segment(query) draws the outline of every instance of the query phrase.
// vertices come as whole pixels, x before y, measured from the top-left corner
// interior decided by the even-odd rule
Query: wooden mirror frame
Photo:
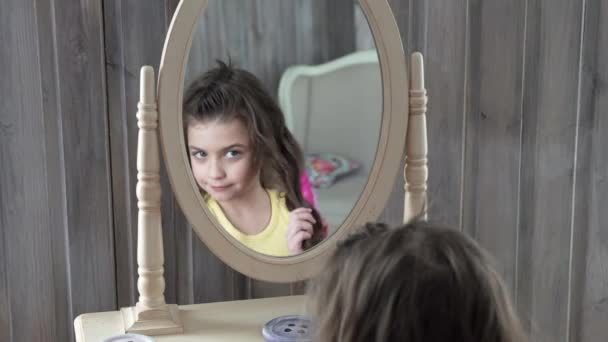
[[[376,219],[384,208],[399,170],[404,151],[408,121],[408,80],[403,48],[398,28],[387,0],[360,0],[361,7],[369,23],[377,48],[381,69],[383,93],[383,114],[379,141],[375,159],[367,183],[353,209],[336,232],[316,247],[297,256],[285,257],[275,257],[261,254],[249,249],[230,236],[216,221],[206,207],[190,169],[183,134],[182,106],[186,65],[197,21],[208,4],[207,0],[180,1],[173,18],[166,39],[159,71],[158,85],[159,127],[165,164],[175,196],[186,217],[199,237],[215,255],[235,270],[250,277],[271,282],[292,282],[307,279],[315,274],[335,247],[337,241],[341,239],[354,227]]]
[[[151,66],[142,66],[140,80],[140,100],[138,104],[137,182],[138,216],[137,255],[138,273],[137,288],[139,296],[136,306],[121,308],[122,322],[116,322],[116,315],[102,316],[94,313],[92,319],[80,314],[74,322],[77,340],[84,341],[85,330],[88,335],[99,336],[111,326],[126,332],[150,335],[177,334],[184,332],[179,306],[165,302],[164,255],[162,238],[160,168],[158,137],[159,110],[161,122],[160,130],[166,165],[176,198],[190,222],[196,222],[195,230],[199,236],[217,256],[237,271],[258,279],[279,282],[297,281],[310,277],[319,269],[335,247],[335,243],[357,225],[377,217],[384,207],[392,191],[392,186],[403,157],[405,157],[404,222],[425,212],[427,200],[426,195],[428,173],[427,162],[426,110],[427,98],[424,83],[424,71],[422,55],[416,52],[411,55],[409,79],[406,73],[406,62],[398,30],[391,10],[386,0],[359,0],[375,39],[381,65],[383,92],[383,117],[380,140],[375,162],[362,196],[343,224],[344,227],[319,246],[301,255],[285,258],[270,257],[256,253],[240,245],[216,224],[204,207],[187,162],[182,129],[181,107],[185,66],[196,20],[207,4],[207,0],[181,0],[168,32],[161,62],[157,94],[154,79],[154,72]],[[407,152],[403,155],[404,146]]]

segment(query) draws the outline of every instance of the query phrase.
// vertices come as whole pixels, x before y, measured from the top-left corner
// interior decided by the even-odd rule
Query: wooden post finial
[[[138,233],[137,252],[138,274],[137,286],[139,294],[138,301],[135,306],[121,309],[125,323],[126,332],[150,335],[157,335],[184,332],[179,317],[177,305],[166,305],[164,294],[165,287],[163,242],[162,238],[160,170],[158,138],[157,130],[158,126],[158,116],[156,102],[154,71],[151,66],[145,66],[141,68],[140,81],[140,98],[137,115],[139,131],[138,136],[137,161],[137,180],[136,192],[138,200]]]
[[[411,57],[410,70],[409,111],[408,128],[406,146],[406,161],[404,173],[405,185],[404,222],[407,222],[415,217],[427,218],[427,194],[428,166],[427,152],[428,154],[426,121],[427,99],[426,90],[424,84],[424,70],[422,54],[418,52],[414,52]]]

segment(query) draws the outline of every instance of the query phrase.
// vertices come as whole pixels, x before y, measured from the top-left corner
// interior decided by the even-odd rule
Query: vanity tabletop
[[[305,296],[280,297],[189,305],[179,306],[180,318],[185,331],[181,334],[153,336],[154,340],[159,342],[166,341],[178,342],[195,341],[263,341],[262,330],[265,323],[278,316],[305,313]],[[82,314],[74,320],[76,342],[99,342],[106,338],[124,333],[124,325],[121,311],[112,311],[105,312]]]

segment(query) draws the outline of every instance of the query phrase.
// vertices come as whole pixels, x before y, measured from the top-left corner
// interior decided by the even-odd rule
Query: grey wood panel
[[[12,331],[11,324],[12,318],[10,302],[10,292],[6,262],[8,255],[5,240],[5,229],[8,225],[8,221],[5,216],[4,209],[0,212],[0,266],[0,341],[12,341]],[[3,198],[4,193],[0,190],[0,209],[5,207],[4,203],[8,200]],[[0,121],[2,124],[2,130],[7,122],[4,117],[0,117]],[[4,63],[6,61],[0,52],[0,62]],[[3,133],[0,133],[0,142],[4,143]],[[3,186],[4,179],[0,176],[0,186]],[[0,157],[4,157],[4,152],[0,149]],[[0,86],[2,86],[3,82],[0,82]]]
[[[164,0],[164,6],[166,15],[165,16],[165,27],[169,27],[175,11],[178,5],[181,0]]]
[[[540,2],[527,2],[526,7],[526,27],[524,47],[525,52],[524,61],[524,76],[525,82],[523,86],[522,144],[521,157],[519,215],[519,229],[517,260],[517,276],[514,297],[523,320],[526,330],[530,331],[534,329],[538,330],[537,325],[532,323],[531,303],[534,295],[532,288],[532,283],[529,279],[533,271],[532,259],[533,255],[533,241],[535,222],[533,218],[535,211],[533,204],[536,198],[535,182],[538,175],[533,171],[536,166],[537,151],[534,147],[538,128],[538,117],[535,110],[539,107],[538,98],[538,89],[541,88],[540,81],[540,75],[537,71],[541,62],[537,52],[540,41],[540,21],[535,19],[540,18]]]
[[[433,221],[457,227],[460,225],[460,210],[463,144],[463,119],[465,87],[465,73],[466,43],[466,22],[467,14],[466,1],[443,0],[426,3],[426,13],[429,19],[424,36],[423,53],[425,57],[426,85],[429,95],[427,122],[430,137],[429,142],[429,178],[433,180],[429,185],[429,216]]]
[[[404,45],[411,40],[408,35],[409,29],[408,24],[410,21],[410,15],[409,17],[410,9],[410,3],[415,0],[387,0],[388,3],[394,15],[396,24],[399,28],[402,40]],[[360,1],[354,0],[355,3],[360,3]]]
[[[404,181],[403,172],[399,172],[395,181],[392,191],[386,204],[378,219],[379,222],[383,222],[392,225],[398,225],[403,223],[404,215]],[[403,160],[400,165],[400,169],[403,170],[405,163]]]
[[[180,210],[178,204],[172,206],[173,210],[174,224],[176,247],[175,260],[165,259],[165,264],[168,268],[171,264],[175,269],[175,279],[166,279],[166,282],[175,282],[175,299],[173,300],[168,295],[166,299],[169,303],[190,304],[194,304],[194,287],[192,271],[193,267],[193,240],[198,239]]]
[[[408,40],[406,45],[407,47],[406,51],[410,54],[416,51],[426,51],[427,37],[429,27],[432,17],[430,17],[428,12],[429,2],[425,0],[409,0],[409,16],[405,22],[408,27]],[[397,19],[399,23],[403,19]],[[404,0],[399,1],[404,2]]]
[[[473,235],[497,260],[498,267],[510,288],[515,289],[517,240],[517,228],[521,140],[522,94],[521,85],[523,66],[523,42],[525,22],[525,1],[484,1],[481,6],[481,19],[479,27],[470,27],[471,31],[480,32],[479,51],[479,63],[474,67],[480,78],[477,89],[470,89],[478,95],[479,107],[475,112],[467,112],[476,122],[475,140],[469,140],[467,147],[475,146],[476,155],[471,159],[465,160],[465,182],[469,184],[475,183],[475,193],[463,206],[475,206],[475,216],[467,218],[467,229],[473,229]],[[468,172],[467,167],[471,167],[476,172]]]
[[[422,44],[424,40],[427,16],[424,13],[424,1],[418,0],[387,0],[395,17],[395,20],[400,31],[402,42],[404,49],[408,54],[414,51],[422,51],[423,49]]]
[[[44,127],[46,158],[47,156],[47,190],[49,194],[54,194],[48,202],[49,216],[49,225],[52,229],[51,239],[53,267],[53,277],[55,300],[55,339],[67,341],[73,339],[72,321],[75,316],[71,303],[74,299],[70,290],[72,285],[70,281],[69,264],[70,258],[66,252],[69,247],[69,242],[64,231],[68,224],[67,213],[66,176],[62,144],[61,113],[59,103],[59,87],[55,86],[58,78],[57,59],[53,45],[54,43],[53,37],[56,33],[51,15],[40,15],[51,13],[55,9],[50,2],[40,2],[36,4],[39,14],[37,15],[39,59],[41,78],[41,87],[44,95],[43,99],[45,128]]]
[[[320,46],[315,44],[316,50],[320,55],[320,60],[314,61],[317,63],[323,62],[337,58],[347,53],[353,52],[355,49],[354,5],[352,0],[336,0],[332,1],[320,0],[314,0],[313,3],[315,15],[306,19],[313,21],[313,27],[316,29],[315,36],[316,43],[323,42]],[[297,12],[293,14],[298,18],[306,18],[301,16]]]
[[[526,223],[527,243],[520,243],[520,249],[530,247],[529,258],[521,261],[530,264],[518,278],[518,283],[526,283],[527,294],[517,293],[528,298],[530,316],[533,326],[532,339],[538,341],[564,341],[568,339],[568,320],[567,299],[570,291],[569,274],[573,185],[573,171],[575,144],[579,58],[582,12],[582,3],[567,1],[541,1],[537,3],[528,3],[527,22],[536,24],[527,28],[526,39],[532,38],[537,44],[526,44],[526,76],[536,74],[524,81],[524,92],[534,99],[524,100],[524,125],[529,123],[533,126],[523,130],[524,142],[522,153],[528,154],[530,164],[523,164],[522,177],[530,177],[532,184],[522,183],[521,196],[521,208],[526,207],[526,214],[520,218]]]
[[[193,267],[192,271],[193,279],[193,298],[195,303],[202,303],[241,299],[247,297],[240,297],[241,292],[236,290],[240,284],[236,283],[235,277],[242,281],[240,275],[229,267],[217,259],[209,249],[202,242],[196,235],[193,235],[192,243]]]
[[[126,87],[124,79],[116,75],[122,72],[122,56],[123,44],[117,44],[116,37],[125,31],[122,21],[112,19],[121,16],[120,7],[116,7],[114,2],[106,1],[104,5],[105,41],[106,46],[105,56],[107,91],[107,102],[109,121],[110,149],[112,168],[112,196],[116,266],[117,306],[122,307],[135,302],[136,280],[132,266],[136,261],[136,256],[129,246],[135,243],[133,237],[136,230],[136,219],[137,215],[136,206],[135,189],[130,182],[134,176],[135,163],[129,162],[135,158],[135,149],[132,143],[134,139],[130,139],[131,144],[125,142],[129,137],[127,128],[129,120],[121,115],[124,111],[135,116],[136,107],[127,108],[126,94],[124,94]],[[131,72],[130,77],[137,78],[136,73]]]
[[[1,26],[3,47],[2,60],[4,74],[2,85],[3,102],[2,113],[2,194],[3,264],[3,278],[10,300],[2,314],[10,339],[45,341],[72,339],[72,321],[75,315],[85,311],[113,308],[114,288],[111,219],[109,203],[108,172],[105,144],[106,139],[102,64],[101,60],[102,38],[99,25],[101,18],[100,5],[93,3],[72,4],[67,10],[64,2],[13,2],[3,2]]]
[[[65,171],[65,187],[67,223],[65,237],[69,242],[69,273],[72,294],[71,309],[74,316],[94,310],[108,310],[115,307],[114,246],[113,247],[110,170],[105,83],[105,69],[103,63],[103,24],[101,2],[90,0],[77,3],[61,1],[54,3],[55,42],[57,76],[55,85],[59,88],[60,133],[63,152],[63,167]]]
[[[581,61],[579,71],[580,84],[577,129],[577,142],[575,158],[575,172],[573,202],[574,209],[571,229],[572,233],[572,251],[570,271],[570,280],[571,286],[568,312],[569,316],[569,341],[603,341],[608,334],[608,330],[605,329],[606,315],[602,315],[601,300],[608,292],[605,286],[601,294],[602,287],[597,285],[602,276],[601,267],[597,269],[597,260],[592,254],[600,233],[598,227],[591,228],[593,211],[598,205],[592,199],[593,186],[597,186],[591,178],[593,160],[599,156],[593,154],[596,148],[594,145],[596,133],[602,134],[594,130],[598,114],[596,107],[602,96],[598,86],[599,77],[597,60],[602,51],[602,45],[598,39],[599,31],[600,1],[586,1],[584,12],[584,31],[580,57]]]
[[[276,96],[280,77],[285,68],[293,64],[318,64],[354,51],[354,8],[351,0],[344,0],[328,2],[318,0],[312,1],[304,1],[258,0],[245,2],[233,0],[229,1],[212,0],[199,21],[190,52],[186,77],[186,83],[215,65],[215,60],[220,59],[226,61],[230,58],[236,65],[252,72],[266,85],[268,91]],[[340,21],[335,21],[336,13],[340,13]]]
[[[605,1],[586,1],[584,46],[582,52],[581,87],[581,101],[578,142],[574,229],[574,238],[580,240],[574,246],[575,256],[582,257],[575,261],[571,277],[574,282],[573,295],[573,304],[570,311],[572,320],[570,336],[572,341],[588,342],[593,341],[604,341],[608,335],[608,272],[606,268],[608,257],[608,215],[604,207],[608,200],[608,187],[605,180],[608,173],[608,159],[604,150],[608,143],[608,121],[605,114],[608,107],[608,94],[605,87],[608,76],[608,67],[605,63],[608,51],[608,22],[602,19],[608,15],[608,8]]]
[[[0,113],[0,156],[3,167],[0,177],[0,190],[2,241],[1,279],[3,283],[0,297],[3,305],[0,314],[0,340],[8,341],[21,336],[49,341],[56,332],[55,325],[64,317],[55,318],[55,306],[56,297],[52,288],[44,288],[35,278],[52,279],[53,267],[51,235],[45,224],[51,217],[46,205],[49,195],[45,182],[48,175],[46,165],[48,160],[44,142],[44,119],[43,94],[41,85],[43,76],[39,70],[29,67],[39,63],[38,48],[38,30],[33,2],[19,3],[14,1],[7,3],[0,15],[0,39],[4,47],[0,53],[0,63],[8,67],[0,84],[3,96]],[[28,317],[34,321],[33,329],[22,318]],[[60,326],[59,333],[64,336],[68,336],[68,331]],[[51,335],[45,338],[44,333]],[[31,52],[24,57],[26,51]]]
[[[460,230],[472,236],[476,236],[477,224],[476,226],[477,209],[475,205],[479,191],[477,177],[479,172],[477,159],[479,155],[479,151],[480,101],[479,95],[481,84],[481,51],[482,1],[478,0],[467,1],[467,20],[466,24],[467,38],[465,49],[467,54],[464,67],[466,71],[464,87],[465,91],[464,102],[464,134],[463,141],[464,145],[461,202],[457,205],[461,207]]]
[[[138,132],[136,114],[139,97],[139,73],[142,65],[152,65],[157,73],[166,28],[164,26],[165,19],[164,4],[162,0],[156,1],[105,1],[104,6],[105,36],[106,45],[105,54],[106,62],[110,143],[112,162],[112,176],[114,219],[114,229],[117,264],[116,273],[118,290],[117,299],[119,307],[133,305],[137,300],[137,265],[136,256],[137,234],[137,201],[135,190],[137,179],[136,160]],[[163,193],[162,199],[163,235],[165,250],[165,258],[168,262],[173,259],[172,236],[166,232],[172,232],[171,215],[166,214],[172,205],[172,195],[167,186],[166,177],[162,177]],[[170,298],[174,283],[167,280],[166,295]],[[172,279],[172,267],[165,267],[165,274],[168,280]],[[149,25],[151,21],[159,25]]]

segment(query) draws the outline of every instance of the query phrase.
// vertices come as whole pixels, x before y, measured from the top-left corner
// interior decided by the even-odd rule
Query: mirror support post
[[[426,120],[427,100],[428,102],[424,81],[424,73],[423,58],[421,53],[416,52],[411,55],[410,72],[409,109],[408,128],[406,144],[406,160],[404,173],[405,185],[404,222],[407,222],[413,218],[419,217],[425,221],[427,218],[427,207],[428,153]]]
[[[138,228],[137,249],[138,279],[137,284],[139,299],[135,306],[121,309],[126,332],[150,335],[158,335],[184,332],[179,317],[179,312],[176,304],[166,305],[164,294],[165,287],[164,270],[164,257],[162,236],[160,203],[161,197],[158,133],[158,117],[154,76],[154,69],[149,66],[145,66],[141,68],[140,81],[140,98],[137,115],[139,132],[138,137],[137,160],[137,183],[136,192],[138,200]]]

